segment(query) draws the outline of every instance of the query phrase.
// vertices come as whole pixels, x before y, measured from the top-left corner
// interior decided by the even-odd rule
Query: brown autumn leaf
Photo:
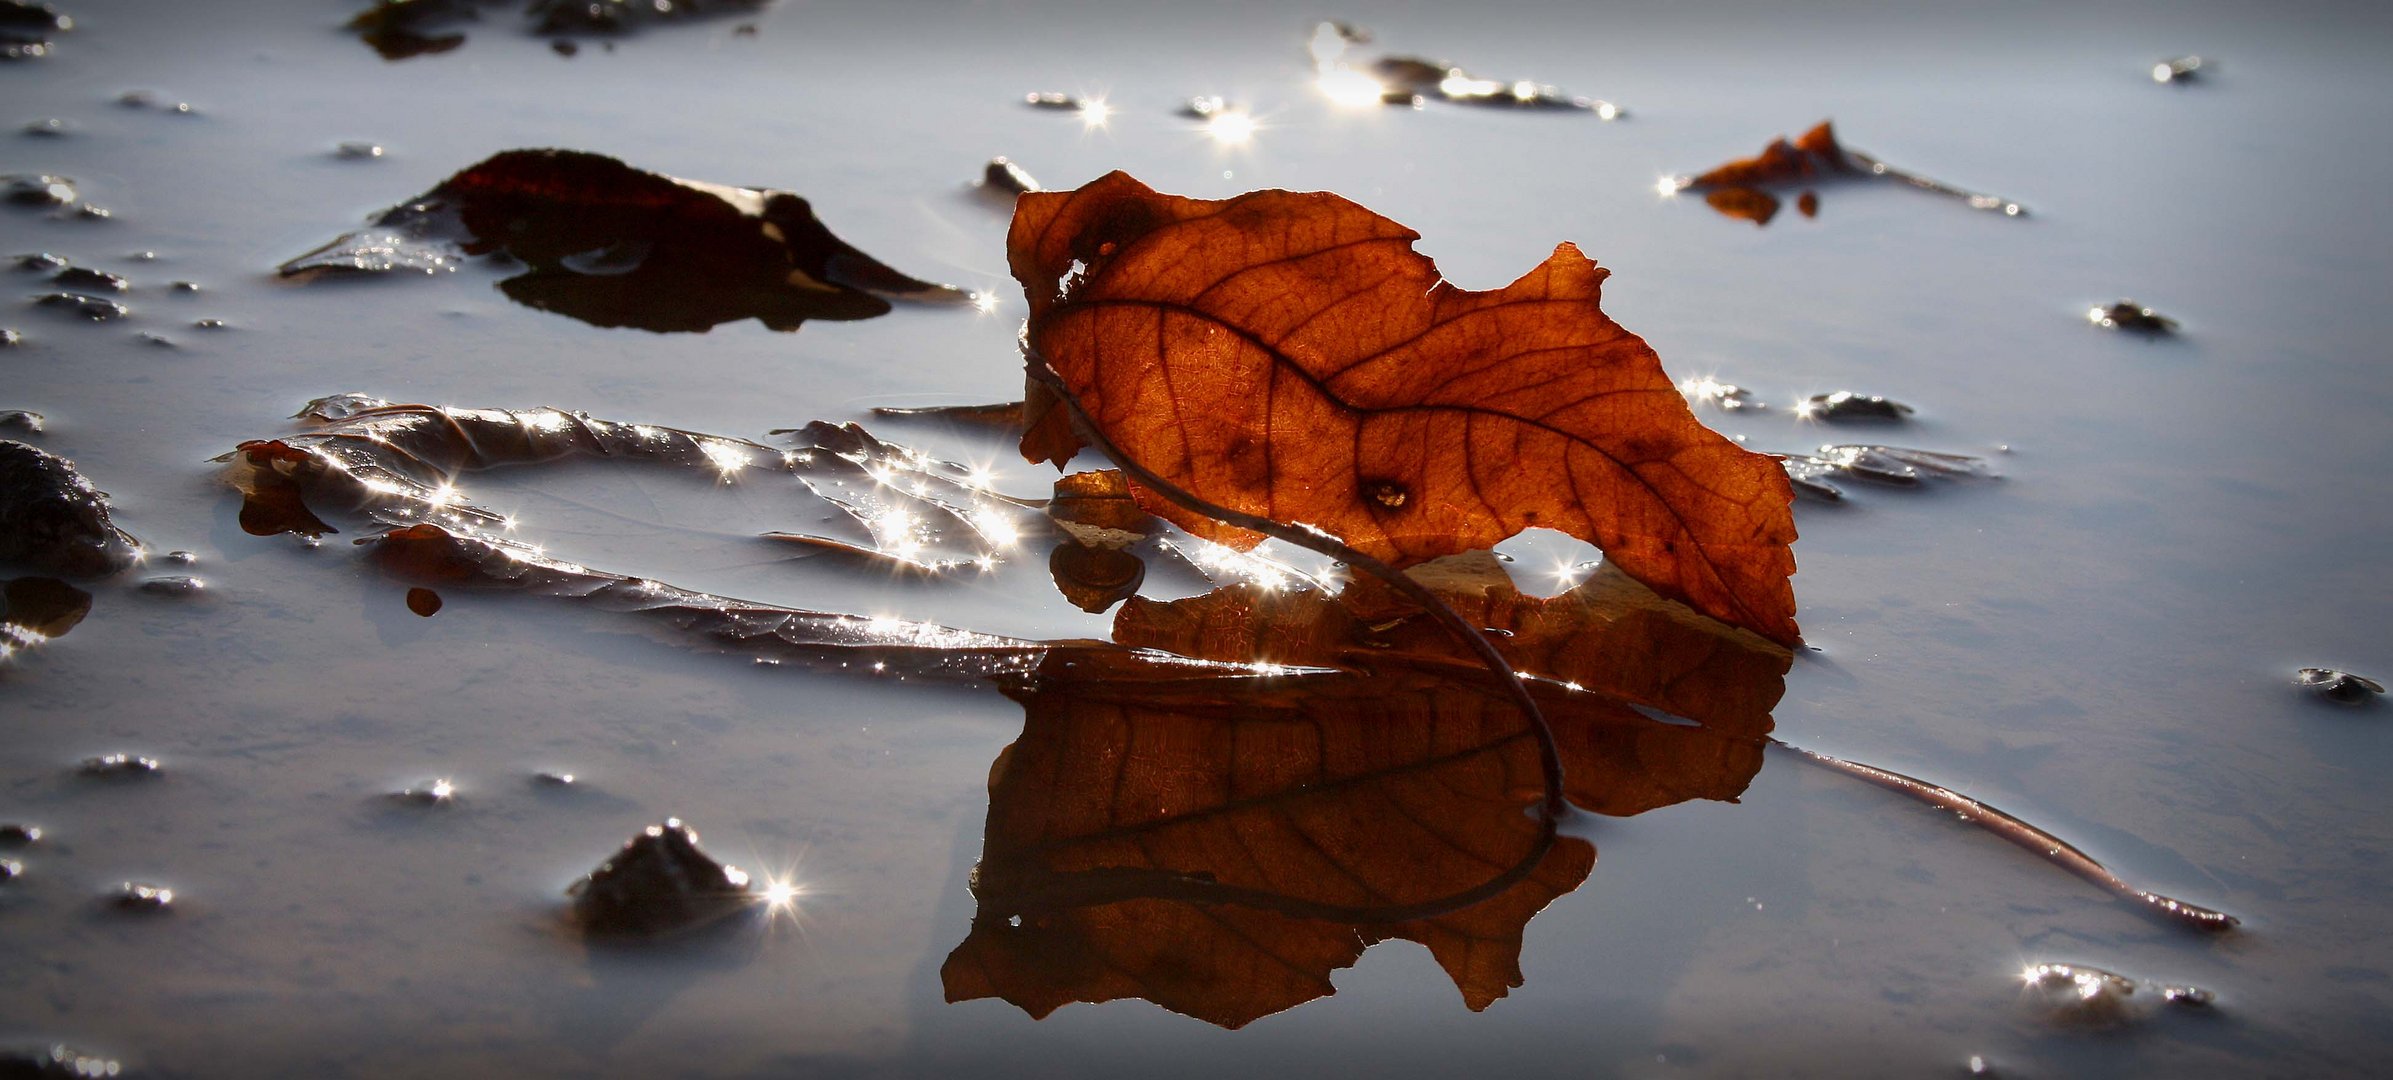
[[[1684,186],[1695,189],[1732,188],[1757,188],[1770,185],[1812,181],[1825,176],[1853,173],[1856,168],[1836,138],[1830,121],[1823,121],[1792,142],[1777,137],[1756,156],[1731,161],[1688,179]]]
[[[1410,248],[1418,234],[1336,195],[1267,190],[1220,202],[1161,195],[1118,171],[1073,192],[1023,195],[1009,237],[1009,262],[1031,305],[1026,339],[1034,382],[1049,387],[1104,440],[1170,485],[1230,510],[1322,529],[1364,553],[1401,566],[1490,545],[1532,525],[1559,529],[1598,545],[1612,562],[1664,595],[1785,644],[1794,642],[1792,489],[1772,459],[1745,451],[1697,422],[1649,347],[1600,311],[1601,269],[1568,244],[1508,288],[1472,293],[1442,281],[1433,262]],[[1140,504],[1198,536],[1248,548],[1259,536],[1194,513],[1141,486]],[[1068,460],[1072,448],[1033,397],[1024,449],[1034,460]]]
[[[1959,187],[1893,166],[1870,154],[1842,145],[1829,121],[1824,120],[1793,140],[1777,137],[1753,157],[1735,159],[1704,172],[1667,183],[1666,190],[1704,192],[1706,204],[1724,215],[1767,225],[1781,204],[1768,189],[1804,188],[1797,197],[1797,208],[1806,218],[1818,215],[1819,199],[1812,187],[1825,181],[1882,179],[1898,181],[1917,189],[1960,201],[1974,209],[1993,211],[2012,217],[2024,216],[2027,210],[2015,201]]]

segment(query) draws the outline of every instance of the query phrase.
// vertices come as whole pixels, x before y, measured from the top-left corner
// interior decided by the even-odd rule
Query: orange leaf
[[[1794,621],[1791,488],[1773,459],[1743,450],[1697,422],[1649,347],[1600,311],[1602,270],[1570,244],[1506,289],[1474,293],[1442,282],[1433,262],[1410,248],[1418,234],[1334,194],[1261,191],[1218,202],[1161,195],[1118,171],[1073,192],[1023,195],[1009,236],[1009,260],[1032,308],[1027,338],[1034,379],[1053,378],[1079,414],[1116,449],[1171,485],[1223,508],[1323,529],[1359,551],[1402,566],[1490,545],[1533,525],[1561,530],[1596,544],[1621,569],[1664,595],[1783,643],[1799,640]],[[1193,513],[1142,487],[1140,504],[1199,536],[1245,548],[1259,536]],[[1032,460],[1068,460],[1074,446],[1046,431],[1024,441]]]

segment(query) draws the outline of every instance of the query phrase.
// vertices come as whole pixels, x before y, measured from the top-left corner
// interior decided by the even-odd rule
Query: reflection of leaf
[[[1560,529],[1596,544],[1622,569],[1666,595],[1781,642],[1794,642],[1791,490],[1775,462],[1737,447],[1697,422],[1644,342],[1606,317],[1596,304],[1605,272],[1565,243],[1547,262],[1502,291],[1472,293],[1452,287],[1410,246],[1417,234],[1334,195],[1263,191],[1220,202],[1164,196],[1117,172],[1074,192],[1022,195],[1009,240],[1009,261],[1031,304],[1028,341],[1036,378],[1043,364],[1108,441],[1166,481],[1213,504],[1266,519],[1312,524],[1364,553],[1402,565],[1486,546],[1532,525]],[[1257,538],[1141,491],[1141,503],[1196,535],[1244,546]],[[1036,460],[1069,458],[1050,423],[1038,421],[1023,446]]]
[[[497,155],[450,177],[435,188],[380,215],[370,228],[344,236],[279,268],[285,277],[393,269],[435,271],[451,266],[455,253],[511,256],[526,268],[499,285],[512,300],[602,326],[626,326],[660,332],[706,330],[718,324],[754,317],[775,330],[794,330],[806,319],[863,319],[890,311],[887,297],[951,301],[966,298],[961,291],[905,276],[837,238],[817,219],[805,199],[785,192],[710,184],[645,172],[602,155],[562,150],[515,150]]]
[[[1064,1003],[1136,997],[1231,1028],[1333,991],[1328,977],[1377,941],[1400,937],[1427,945],[1475,1010],[1520,984],[1519,948],[1527,919],[1588,874],[1594,852],[1578,839],[1553,840],[1527,808],[1542,794],[1536,746],[1508,699],[1461,671],[1470,662],[1433,629],[1376,623],[1378,599],[1365,589],[1349,607],[1314,591],[1272,592],[1245,585],[1166,605],[1137,599],[1116,618],[1117,645],[1191,650],[1206,658],[1352,666],[1361,670],[1199,679],[1136,667],[1136,655],[1056,657],[1008,690],[1026,706],[1025,734],[993,766],[986,848],[974,881],[980,911],[942,973],[950,1001],[999,996],[1040,1017]],[[1620,577],[1542,602],[1485,580],[1493,562],[1435,568],[1433,591],[1502,630],[1526,671],[1537,656],[1612,683],[1534,686],[1563,751],[1572,802],[1602,813],[1628,815],[1691,798],[1735,799],[1755,773],[1788,654],[1681,613]],[[1642,696],[1713,714],[1731,729],[1661,722],[1628,704]],[[1572,628],[1593,636],[1581,657]]]

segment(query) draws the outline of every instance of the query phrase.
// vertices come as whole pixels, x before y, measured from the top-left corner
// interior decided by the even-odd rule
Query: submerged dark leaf
[[[1853,444],[1823,446],[1811,454],[1782,455],[1781,463],[1799,492],[1827,501],[1840,501],[1843,492],[1828,480],[1832,478],[1848,478],[1895,486],[1915,486],[1927,479],[1942,477],[1980,477],[1993,475],[1982,458],[1901,447]]]
[[[717,185],[645,172],[603,155],[564,150],[517,150],[499,154],[449,178],[429,192],[383,213],[368,227],[282,265],[282,276],[306,278],[343,272],[440,271],[453,268],[459,256],[505,255],[524,264],[523,271],[500,282],[500,289],[517,302],[605,327],[626,326],[658,332],[702,332],[723,323],[753,318],[776,330],[795,330],[807,319],[854,320],[885,314],[892,299],[953,302],[970,298],[963,291],[903,275],[837,238],[815,217],[807,201],[788,192]]]
[[[127,569],[139,558],[139,542],[115,526],[106,497],[76,470],[72,462],[22,442],[0,439],[0,565],[18,565],[65,577],[96,577]]]

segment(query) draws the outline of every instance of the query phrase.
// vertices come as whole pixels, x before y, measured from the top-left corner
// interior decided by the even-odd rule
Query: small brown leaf
[[[1492,544],[1532,525],[1559,529],[1598,545],[1615,564],[1664,595],[1783,643],[1799,639],[1794,621],[1791,490],[1780,468],[1701,426],[1644,342],[1604,315],[1597,302],[1605,272],[1568,244],[1507,289],[1471,293],[1442,281],[1433,263],[1410,248],[1418,234],[1335,195],[1262,191],[1219,202],[1160,195],[1118,171],[1073,192],[1021,196],[1009,240],[1009,262],[1031,305],[1027,340],[1034,381],[1050,381],[1110,444],[1174,487],[1228,510],[1322,529],[1364,553],[1402,566]],[[1140,504],[1203,538],[1249,548],[1258,536],[1189,511],[1141,487]],[[1023,441],[1032,460],[1069,459],[1050,414]]]

